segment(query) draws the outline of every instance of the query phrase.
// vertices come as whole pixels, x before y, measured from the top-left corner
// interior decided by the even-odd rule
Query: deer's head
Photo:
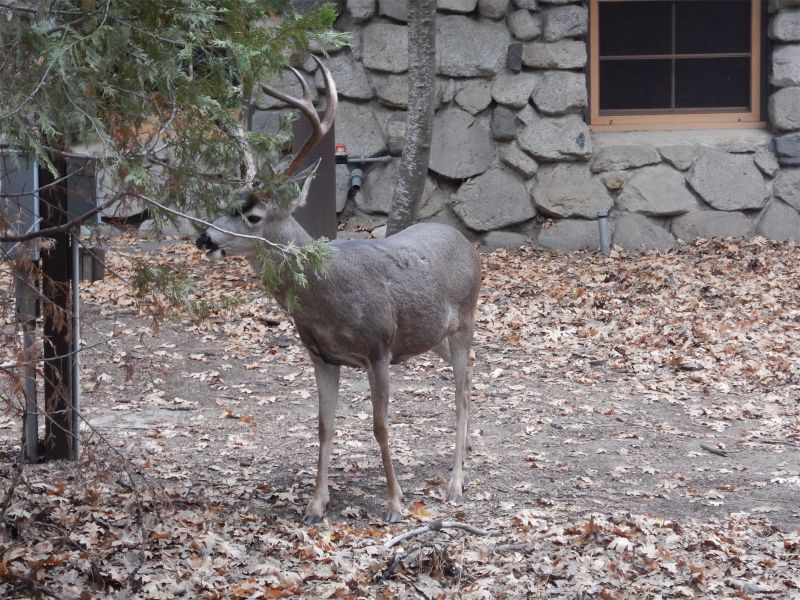
[[[337,93],[331,74],[318,57],[313,56],[322,72],[325,84],[326,109],[321,121],[311,101],[310,91],[304,78],[296,69],[289,67],[298,79],[303,91],[303,98],[291,97],[262,83],[261,88],[266,94],[274,97],[297,109],[306,116],[312,124],[313,132],[301,149],[284,168],[277,167],[273,169],[277,174],[272,189],[277,191],[274,196],[256,185],[256,169],[252,151],[241,129],[236,135],[242,155],[242,169],[246,185],[239,193],[238,202],[227,214],[219,218],[196,239],[197,248],[207,250],[208,259],[217,259],[232,255],[255,256],[259,245],[264,239],[284,244],[293,241],[292,236],[298,226],[291,216],[294,211],[305,203],[311,181],[316,169],[316,164],[298,173],[303,162],[329,130],[334,120],[337,103]]]

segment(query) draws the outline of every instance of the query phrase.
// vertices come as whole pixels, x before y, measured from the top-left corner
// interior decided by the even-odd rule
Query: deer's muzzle
[[[196,240],[196,245],[198,249],[205,250],[207,251],[206,256],[213,259],[225,257],[225,250],[212,240],[205,230]]]

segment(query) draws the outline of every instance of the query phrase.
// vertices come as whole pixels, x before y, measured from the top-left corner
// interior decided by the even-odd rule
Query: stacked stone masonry
[[[800,241],[800,0],[769,0],[767,34],[769,38],[767,111],[769,129],[680,132],[591,133],[586,123],[588,4],[566,0],[438,0],[436,109],[429,172],[419,217],[452,224],[488,246],[518,246],[526,240],[557,250],[598,247],[597,213],[608,212],[614,241],[628,249],[649,248],[664,249],[698,237],[762,235],[771,239]],[[355,193],[347,187],[348,168],[339,166],[337,211],[362,231],[382,231],[400,158],[408,96],[407,4],[405,0],[346,0],[336,28],[352,33],[351,47],[331,53],[325,60],[337,83],[341,102],[336,123],[337,141],[345,144],[352,156],[392,155],[392,162],[369,169],[363,189]],[[276,106],[255,116],[256,128],[274,130],[285,112]],[[323,84],[312,60],[297,59],[310,84]],[[521,70],[509,70],[508,52],[521,44]],[[270,83],[297,95],[300,87],[288,77]]]

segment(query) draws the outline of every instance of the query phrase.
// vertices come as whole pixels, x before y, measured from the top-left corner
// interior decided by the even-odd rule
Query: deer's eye
[[[262,216],[256,215],[251,214],[246,217],[247,221],[252,224],[256,224],[262,220]]]

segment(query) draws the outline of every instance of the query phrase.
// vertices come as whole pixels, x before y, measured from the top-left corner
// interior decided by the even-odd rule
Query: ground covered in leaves
[[[121,237],[110,255],[110,278],[84,287],[84,353],[85,453],[81,464],[16,465],[18,415],[0,413],[0,596],[70,598],[544,598],[791,598],[800,596],[800,253],[795,246],[762,241],[703,241],[661,254],[554,254],[531,248],[486,255],[477,329],[473,440],[463,504],[450,506],[443,497],[455,438],[450,369],[431,354],[393,368],[392,447],[407,509],[403,523],[383,525],[383,473],[371,430],[367,383],[362,372],[344,370],[332,463],[331,500],[326,521],[312,528],[298,522],[311,493],[316,464],[316,405],[312,370],[285,314],[258,291],[243,262],[209,265],[187,242],[141,244]],[[200,301],[214,303],[206,320],[153,318],[159,299],[136,299],[130,294],[131,262],[142,254],[190,274]],[[388,548],[392,537],[441,520],[463,522],[491,533],[483,537],[457,528],[421,533]]]

